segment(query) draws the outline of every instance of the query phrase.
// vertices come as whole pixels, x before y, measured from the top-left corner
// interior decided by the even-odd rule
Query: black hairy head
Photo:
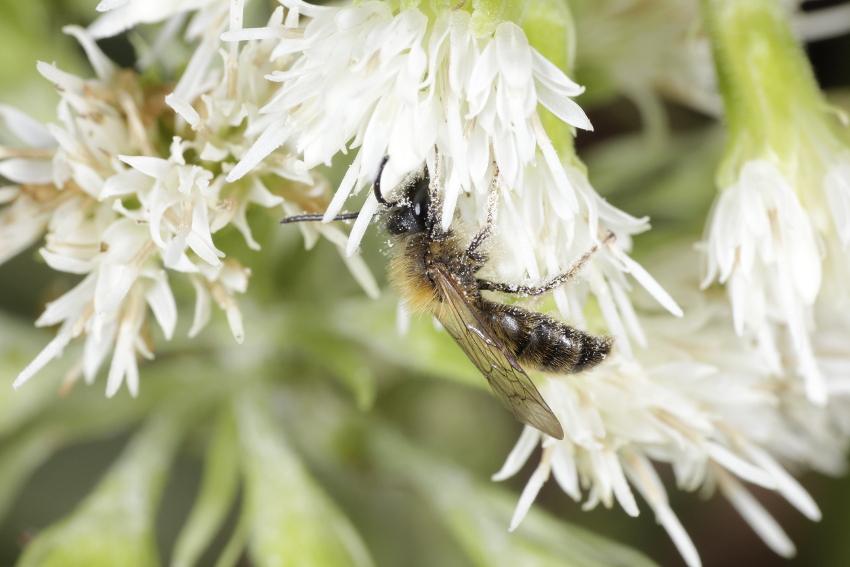
[[[430,179],[426,171],[425,175],[409,186],[404,199],[394,206],[388,215],[386,227],[388,232],[392,235],[413,234],[423,232],[429,229],[433,219],[429,219],[430,201]]]

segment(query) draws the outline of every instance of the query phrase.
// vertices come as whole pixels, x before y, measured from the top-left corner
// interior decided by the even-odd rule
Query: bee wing
[[[564,435],[561,425],[531,380],[519,365],[511,353],[500,343],[468,300],[447,268],[437,263],[437,282],[445,302],[438,319],[470,359],[486,378],[493,391],[503,404],[512,411],[518,421],[531,426],[556,439],[563,439]]]

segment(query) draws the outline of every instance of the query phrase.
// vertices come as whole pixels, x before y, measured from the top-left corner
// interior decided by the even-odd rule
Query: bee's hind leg
[[[600,245],[594,245],[589,251],[584,254],[566,271],[556,276],[543,284],[539,286],[517,285],[478,279],[479,289],[483,290],[530,296],[540,295],[557,288],[574,278],[583,268],[598,249]],[[614,232],[608,231],[606,237],[602,240],[602,244],[607,244],[615,239]]]

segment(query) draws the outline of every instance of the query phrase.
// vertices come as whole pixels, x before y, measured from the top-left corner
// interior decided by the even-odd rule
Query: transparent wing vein
[[[563,439],[562,427],[531,380],[516,361],[511,353],[497,340],[445,266],[436,264],[436,279],[444,301],[443,308],[437,317],[449,333],[485,377],[497,397],[515,416],[520,421],[558,439]]]

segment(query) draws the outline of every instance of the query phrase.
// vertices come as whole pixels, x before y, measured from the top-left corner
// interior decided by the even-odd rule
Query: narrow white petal
[[[396,315],[396,329],[399,336],[403,337],[407,335],[410,327],[411,315],[402,301],[397,302]]]
[[[152,183],[149,176],[136,169],[128,169],[110,177],[104,182],[99,196],[99,200],[103,201],[113,197],[121,196],[136,193],[143,193]]]
[[[325,6],[320,6],[308,3],[302,0],[279,0],[282,5],[288,8],[297,10],[301,14],[311,17],[316,17],[322,15],[327,12],[333,10],[333,8]]]
[[[490,478],[494,481],[503,481],[515,475],[524,465],[540,441],[541,433],[535,428],[529,426],[525,426],[520,437],[508,456],[504,464],[500,470]]]
[[[98,274],[96,291],[93,298],[96,312],[100,315],[105,315],[116,309],[126,296],[139,274],[138,270],[128,265],[106,265],[101,268]]]
[[[284,201],[283,197],[274,194],[270,192],[259,178],[255,178],[252,183],[247,199],[251,202],[267,208],[272,208],[281,205]]]
[[[283,27],[277,28],[263,27],[261,28],[248,28],[223,32],[220,37],[221,41],[226,42],[233,42],[257,40],[301,38],[304,34],[300,31]]]
[[[177,320],[177,309],[175,300],[171,289],[166,278],[168,277],[163,273],[162,279],[154,280],[146,292],[145,297],[154,315],[162,330],[166,340],[170,340],[173,335]]]
[[[773,477],[763,470],[747,462],[721,445],[712,441],[706,441],[704,446],[709,456],[716,462],[743,479],[763,487],[773,490],[777,489],[777,484]]]
[[[90,333],[86,338],[83,359],[83,369],[85,380],[87,384],[92,384],[104,360],[114,345],[115,338],[117,330],[117,326],[113,321],[103,327],[97,334]]]
[[[350,195],[360,175],[361,153],[358,152],[354,160],[347,170],[324,215],[322,221],[326,223],[331,221],[341,210],[343,205]]]
[[[817,406],[821,407],[825,407],[828,401],[828,395],[826,381],[815,357],[810,343],[808,337],[804,337],[803,342],[798,349],[798,371],[805,379],[805,389],[808,400]]]
[[[633,453],[626,458],[624,470],[633,484],[653,510],[657,520],[664,528],[689,567],[701,567],[702,564],[698,553],[691,539],[670,507],[664,487],[656,471],[646,457]]]
[[[288,120],[268,127],[261,135],[245,155],[227,176],[227,181],[232,183],[241,178],[249,172],[272,152],[282,145],[292,134],[295,130],[295,126]]]
[[[22,142],[28,147],[37,148],[50,148],[55,147],[56,141],[44,125],[23,112],[11,106],[0,104],[0,117],[6,125],[9,130]]]
[[[570,182],[562,163],[559,158],[540,121],[539,116],[535,113],[531,118],[531,123],[539,146],[550,169],[556,184],[560,190],[566,195],[569,200],[574,212],[578,214],[578,201],[575,195],[575,191]]]
[[[122,330],[119,334],[107,378],[106,393],[107,398],[113,397],[119,389],[131,367],[136,365],[135,354],[133,347],[134,336],[130,335]]]
[[[536,80],[544,83],[550,90],[563,96],[575,97],[583,93],[586,89],[580,86],[568,78],[560,68],[547,59],[535,49],[531,48],[532,52],[533,72]]]
[[[346,254],[350,256],[356,252],[363,237],[373,217],[379,206],[379,204],[375,198],[373,193],[370,192],[361,208],[360,213],[355,221],[351,231],[346,249]]]
[[[636,517],[640,514],[633,494],[626,480],[619,460],[615,452],[609,448],[606,448],[604,455],[607,462],[607,468],[611,475],[613,491],[618,501],[629,516]]]
[[[0,174],[15,183],[30,184],[50,184],[53,180],[53,166],[52,161],[21,158],[12,158],[0,162]]]
[[[630,341],[624,325],[618,311],[608,284],[602,274],[601,270],[594,265],[591,265],[589,281],[591,290],[596,297],[605,322],[609,330],[615,337],[617,347],[624,356],[629,359],[633,358],[633,353]]]
[[[7,204],[13,201],[18,198],[21,194],[21,188],[18,186],[5,186],[0,188],[0,204]]]
[[[117,70],[117,66],[103,53],[94,40],[85,29],[79,26],[71,25],[62,28],[63,33],[69,34],[76,38],[85,51],[86,55],[98,78],[102,81],[107,82],[111,80]]]
[[[164,180],[171,169],[173,165],[167,160],[153,157],[141,156],[134,156],[118,155],[119,159],[128,165],[150,177],[160,180]]]
[[[572,100],[564,96],[560,96],[551,90],[541,82],[535,81],[538,102],[550,111],[561,120],[569,125],[589,131],[593,131],[593,126],[581,107]]]
[[[799,11],[795,12],[791,21],[796,35],[805,42],[812,42],[844,35],[850,30],[850,5],[843,4],[826,7],[821,7],[813,12],[805,12]]]
[[[614,254],[624,265],[627,272],[632,274],[639,283],[666,309],[672,314],[678,317],[683,317],[683,311],[673,299],[649,273],[639,264],[633,260],[617,246],[610,247]]]
[[[221,265],[220,257],[224,257],[224,253],[217,249],[213,242],[209,227],[208,213],[205,201],[200,200],[195,203],[193,211],[192,225],[192,229],[186,238],[186,244],[205,261],[211,265],[216,267]]]
[[[47,345],[25,369],[21,372],[13,383],[13,388],[17,389],[22,385],[49,362],[60,355],[65,347],[69,344],[72,339],[70,325],[65,324],[54,339],[50,341]]]
[[[759,447],[749,444],[746,448],[747,455],[759,466],[773,477],[776,481],[778,491],[793,505],[808,518],[813,521],[821,521],[822,513],[814,500],[802,486],[768,453]]]
[[[202,151],[199,157],[203,160],[217,162],[221,162],[229,155],[230,151],[227,149],[219,148],[209,142],[206,142]]]
[[[196,298],[193,322],[188,334],[188,338],[193,338],[199,334],[209,321],[211,314],[211,296],[205,284],[198,277],[192,277],[191,281],[196,293]]]
[[[572,450],[572,445],[567,441],[562,441],[555,449],[553,453],[552,464],[552,470],[556,481],[563,491],[577,502],[581,501],[581,493],[578,481],[578,474],[575,461]]]
[[[553,448],[550,447],[544,450],[540,463],[530,478],[523,491],[518,502],[510,523],[509,531],[514,531],[519,525],[527,514],[543,485],[549,477],[551,468],[550,465],[551,452]]]
[[[83,91],[85,87],[85,82],[78,76],[62,71],[54,64],[50,64],[39,61],[36,68],[43,77],[58,87],[73,93],[78,93]]]
[[[45,248],[41,248],[39,252],[49,266],[56,270],[69,273],[82,274],[88,273],[92,270],[94,265],[92,260],[83,259],[65,256],[52,252]]]
[[[349,256],[345,253],[345,248],[341,246],[339,249],[341,255],[349,270],[369,298],[376,299],[380,297],[380,290],[377,281],[360,254]]]
[[[104,182],[102,177],[92,168],[84,163],[76,162],[71,162],[71,166],[72,176],[74,180],[87,194],[96,199],[99,199],[104,189]]]
[[[234,338],[238,344],[242,344],[244,340],[244,329],[242,315],[238,306],[234,301],[234,304],[226,309],[226,314],[227,320]]]
[[[534,251],[533,241],[528,229],[522,220],[510,195],[505,194],[502,201],[508,214],[506,215],[512,225],[510,234],[515,235],[515,243],[519,248],[528,274],[531,279],[536,281],[540,279],[540,271],[536,259]]]
[[[177,84],[174,88],[173,93],[176,98],[190,102],[194,102],[198,96],[209,88],[204,86],[204,82],[207,78],[207,72],[219,48],[219,43],[213,35],[207,34],[198,46],[183,71]]]
[[[659,506],[655,511],[657,521],[662,525],[670,537],[679,552],[689,567],[701,567],[702,563],[697,550],[691,539],[672,509],[667,506]]]
[[[190,103],[182,99],[177,98],[172,92],[165,97],[165,103],[169,106],[187,122],[193,129],[197,129],[201,124],[201,118],[197,111]]]
[[[642,348],[647,346],[647,339],[633,306],[625,290],[617,282],[611,282],[611,288],[616,305],[619,313],[625,326],[629,333]]]
[[[723,493],[733,506],[759,536],[774,552],[783,557],[790,558],[796,554],[796,549],[793,543],[776,521],[743,486],[727,474],[718,475],[719,485]]]
[[[101,0],[101,2],[97,5],[96,10],[99,12],[106,12],[128,4],[132,0]]]

